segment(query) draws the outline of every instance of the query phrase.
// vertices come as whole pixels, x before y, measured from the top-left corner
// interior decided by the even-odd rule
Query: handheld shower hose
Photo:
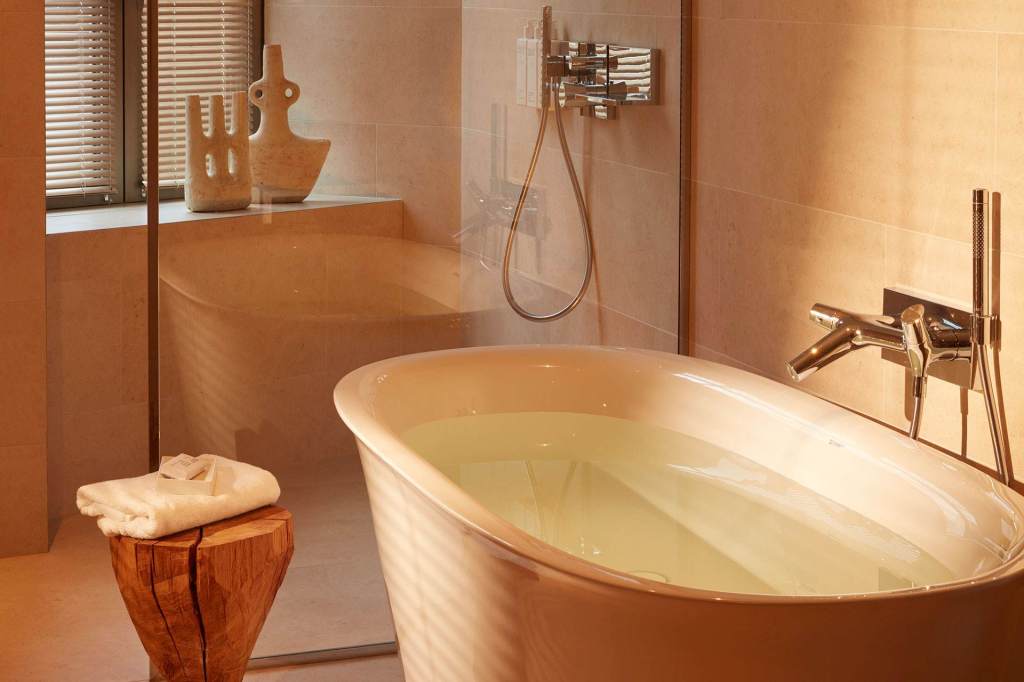
[[[540,123],[528,170],[514,211],[503,257],[502,276],[504,295],[511,308],[520,316],[531,321],[542,322],[555,321],[571,313],[579,304],[585,296],[592,278],[594,255],[592,230],[584,197],[571,157],[561,116],[561,107],[558,96],[559,78],[548,73],[551,38],[551,6],[545,6],[543,10],[542,29],[542,58],[544,73]],[[578,291],[570,302],[555,312],[544,314],[530,312],[518,303],[512,290],[510,280],[511,258],[521,217],[541,152],[549,115],[549,102],[555,110],[556,125],[561,149],[578,208],[585,241],[586,265],[584,276]]]

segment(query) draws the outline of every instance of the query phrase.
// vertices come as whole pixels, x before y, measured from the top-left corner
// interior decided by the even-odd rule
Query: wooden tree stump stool
[[[222,521],[155,540],[138,540],[127,537],[110,537],[113,568],[120,590],[143,645],[155,667],[170,682],[241,682],[250,656],[293,554],[293,531],[291,514],[281,507],[269,506]]]

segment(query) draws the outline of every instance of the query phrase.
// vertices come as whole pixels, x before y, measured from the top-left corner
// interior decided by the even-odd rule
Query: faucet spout
[[[828,334],[787,363],[787,368],[793,380],[802,381],[823,367],[857,349],[870,346],[903,351],[905,347],[904,334],[898,322],[889,316],[860,315],[822,304],[816,304],[810,311],[811,320],[830,330]]]
[[[803,351],[787,363],[786,367],[792,379],[796,381],[802,381],[827,365],[854,350],[852,340],[853,332],[847,328],[839,328],[830,332],[816,343]]]

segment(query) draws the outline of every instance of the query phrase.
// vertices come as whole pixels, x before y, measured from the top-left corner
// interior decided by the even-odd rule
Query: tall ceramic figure
[[[251,197],[255,203],[280,203],[301,202],[309,195],[319,175],[331,145],[330,140],[306,138],[293,133],[289,126],[288,109],[298,100],[300,92],[299,85],[284,78],[282,50],[280,45],[265,45],[263,55],[263,78],[250,85],[249,99],[262,113],[259,129],[250,138],[253,188]]]
[[[195,212],[232,210],[244,208],[251,203],[250,148],[248,134],[248,109],[245,93],[241,91],[232,94],[232,107],[233,123],[229,132],[226,124],[223,96],[215,95],[209,98],[210,120],[209,134],[204,129],[199,95],[189,95],[186,99],[186,145],[185,200],[188,209]]]

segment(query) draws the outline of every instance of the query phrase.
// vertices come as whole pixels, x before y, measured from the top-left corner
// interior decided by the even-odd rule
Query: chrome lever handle
[[[585,55],[583,56],[574,56],[569,58],[569,70],[574,73],[579,71],[590,72],[597,70],[603,70],[614,69],[618,67],[618,58],[601,55]]]
[[[907,355],[911,370],[918,377],[927,375],[930,365],[935,362],[961,359],[966,360],[970,358],[971,350],[971,341],[970,330],[952,327],[940,323],[928,317],[925,308],[922,304],[915,304],[908,307],[902,312],[900,320],[903,331]]]
[[[925,321],[925,311],[923,305],[915,304],[905,309],[901,316],[901,322],[908,361],[913,377],[920,378],[926,376],[928,368],[932,361],[934,350],[931,335]]]

